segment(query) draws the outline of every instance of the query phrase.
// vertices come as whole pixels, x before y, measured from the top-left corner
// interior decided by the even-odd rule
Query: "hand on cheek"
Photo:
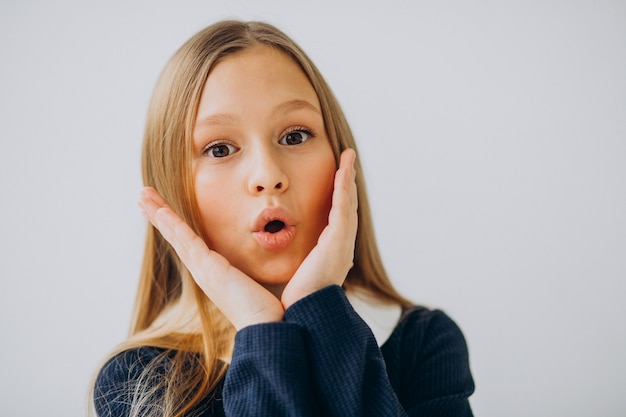
[[[209,249],[203,240],[170,208],[162,197],[153,188],[147,187],[142,190],[139,205],[146,217],[170,244],[191,273],[195,281],[205,293],[225,315],[238,330],[249,325],[282,320],[284,311],[280,302],[277,298],[255,281],[234,267],[222,256],[216,252]]]
[[[300,299],[318,290],[330,285],[342,285],[350,269],[353,265],[356,236],[358,225],[357,210],[358,206],[357,191],[355,180],[356,174],[354,164],[356,157],[355,150],[347,149],[341,154],[340,165],[335,176],[334,188],[328,226],[322,231],[316,245],[302,263],[286,287],[282,295],[281,300],[285,309]]]

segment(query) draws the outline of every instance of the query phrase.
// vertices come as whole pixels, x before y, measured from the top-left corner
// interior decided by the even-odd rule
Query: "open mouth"
[[[254,237],[260,246],[264,249],[270,251],[280,251],[287,248],[295,239],[297,227],[297,222],[286,209],[279,207],[274,207],[270,206],[261,211],[252,225],[251,230]]]
[[[264,231],[271,233],[276,233],[280,231],[285,227],[285,223],[283,221],[277,220],[273,220],[266,224],[264,228]]]

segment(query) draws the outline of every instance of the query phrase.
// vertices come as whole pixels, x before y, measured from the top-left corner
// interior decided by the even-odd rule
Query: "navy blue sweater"
[[[190,415],[197,416],[340,416],[344,417],[377,416],[472,416],[468,398],[474,390],[465,340],[458,326],[442,312],[418,307],[406,309],[389,339],[379,348],[369,328],[353,309],[340,286],[331,286],[302,299],[286,310],[283,322],[259,324],[241,329],[236,335],[232,361],[225,378]],[[141,372],[147,363],[162,357],[163,349],[145,347],[120,353],[106,363],[97,377],[94,398],[96,411],[100,417],[128,417],[132,393],[126,388],[138,383],[150,384],[150,378],[139,381]],[[142,410],[146,416],[151,408],[148,403]],[[168,365],[165,361],[161,369],[163,373]],[[160,378],[159,371],[153,377]]]

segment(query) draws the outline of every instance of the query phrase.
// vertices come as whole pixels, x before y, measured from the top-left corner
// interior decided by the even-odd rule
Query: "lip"
[[[254,223],[253,230],[253,234],[260,246],[267,250],[280,250],[285,248],[295,239],[296,229],[293,218],[287,210],[279,207],[268,207],[261,211]],[[284,227],[278,232],[272,233],[265,230],[265,226],[272,221],[280,221],[284,223]]]

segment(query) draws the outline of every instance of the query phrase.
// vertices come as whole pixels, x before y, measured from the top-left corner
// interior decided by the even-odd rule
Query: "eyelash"
[[[279,139],[279,143],[288,135],[292,133],[297,133],[295,132],[303,133],[308,136],[302,143],[303,143],[315,137],[316,136],[314,132],[310,129],[303,126],[295,126],[287,129],[281,134]],[[297,145],[293,145],[291,146],[295,146]]]

